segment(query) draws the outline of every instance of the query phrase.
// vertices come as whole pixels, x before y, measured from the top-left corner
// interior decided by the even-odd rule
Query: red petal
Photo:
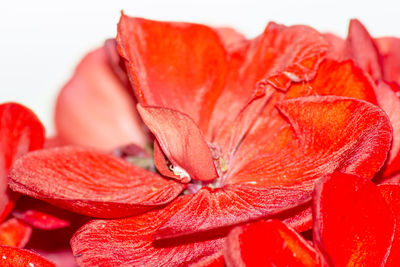
[[[64,143],[69,144],[95,147],[101,149],[109,150],[128,143],[134,143],[142,146],[146,143],[147,139],[135,108],[133,100],[119,79],[114,73],[107,56],[105,48],[103,47],[88,54],[77,67],[74,74],[70,81],[65,85],[58,97],[55,116],[56,120],[56,126],[59,137]]]
[[[222,250],[210,256],[202,258],[200,261],[190,265],[190,267],[223,267],[225,266],[224,261]]]
[[[280,221],[276,220],[268,220],[236,227],[227,237],[226,245],[224,253],[224,257],[228,266],[245,266],[249,267],[254,266],[320,266],[315,250],[298,234],[293,230]]]
[[[383,197],[386,201],[392,211],[396,221],[395,227],[395,231],[392,244],[391,243],[390,253],[385,264],[386,267],[391,266],[396,267],[400,262],[400,185],[394,185],[386,184],[384,185],[379,185],[378,187]]]
[[[222,41],[224,45],[226,50],[229,51],[235,49],[237,45],[241,45],[239,44],[247,41],[245,36],[234,29],[227,27],[220,27],[214,29],[217,33]]]
[[[277,217],[281,219],[284,223],[292,228],[298,232],[301,232],[306,231],[312,228],[312,210],[309,202],[304,204],[294,209],[287,213],[283,213],[283,214]]]
[[[200,129],[206,130],[213,107],[224,85],[227,68],[227,55],[220,38],[214,30],[203,25],[184,23],[160,22],[128,17],[122,14],[118,27],[117,41],[119,46],[119,50],[126,62],[131,81],[139,102],[145,105],[167,107],[181,112],[188,115],[198,124]]]
[[[181,177],[177,171],[176,174],[170,169],[171,165],[168,161],[168,160],[163,153],[159,143],[156,139],[154,142],[154,163],[159,173],[167,177],[172,178],[182,183],[186,183],[190,182],[190,178],[185,176]]]
[[[393,81],[400,84],[400,39],[392,37],[388,37],[384,38],[379,38],[374,40],[377,45],[379,51],[383,58],[383,69],[384,79],[387,81]]]
[[[400,100],[392,90],[388,84],[382,81],[377,84],[376,90],[376,94],[378,101],[379,106],[385,111],[389,118],[393,129],[393,136],[392,145],[387,162],[386,163],[387,166],[384,172],[384,176],[389,176],[395,172],[400,170]]]
[[[55,267],[55,265],[37,254],[27,250],[11,247],[4,246],[0,246],[0,265],[5,267],[20,266],[32,266],[51,267]]]
[[[170,218],[155,232],[155,239],[162,239],[206,231],[238,224],[252,220],[274,215],[302,204],[309,199],[311,193],[299,190],[291,190],[264,188],[249,185],[232,185],[217,189],[212,190],[208,188],[204,188],[197,192],[187,204]],[[181,223],[184,219],[184,224]]]
[[[372,38],[369,34],[365,27],[356,19],[352,19],[350,23],[348,35],[346,42],[346,48],[347,56],[354,60],[364,71],[371,75],[371,76],[376,82],[382,78],[382,60],[378,52],[377,46]]]
[[[177,111],[165,108],[151,107],[144,107],[138,103],[137,108],[145,123],[156,137],[165,155],[170,161],[176,171],[182,173],[181,178],[187,181],[191,178],[205,181],[214,179],[218,176],[210,150],[200,131],[197,127],[193,120],[186,115]]]
[[[105,218],[125,217],[137,214],[170,202],[183,190],[184,185],[163,178],[153,173],[144,170],[116,157],[91,150],[71,147],[63,147],[44,150],[28,154],[16,162],[10,174],[10,187],[14,190],[30,196],[44,200],[52,204],[86,215]]]
[[[333,34],[328,33],[324,33],[326,34],[323,34],[325,39],[329,44],[329,49],[327,54],[327,58],[335,59],[338,60],[342,60],[345,56],[345,40]]]
[[[69,226],[70,224],[69,222],[64,220],[39,211],[33,210],[28,210],[21,213],[16,211],[13,212],[13,216],[36,228],[47,230],[50,230],[57,229]]]
[[[335,266],[384,266],[390,247],[393,238],[395,221],[389,208],[378,189],[378,187],[368,180],[353,175],[338,173],[334,173],[333,175],[316,183],[314,194],[313,218],[314,224],[314,238],[315,244],[321,252],[325,254],[327,260]]]
[[[209,256],[222,249],[223,239],[219,238],[203,236],[170,240],[164,242],[157,242],[153,240],[154,231],[166,220],[182,207],[191,196],[187,195],[179,198],[165,208],[138,216],[119,220],[97,220],[83,226],[74,236],[71,241],[71,245],[75,256],[79,265],[88,266],[96,266],[101,265],[114,266],[121,265],[148,266],[187,266],[188,264],[198,262],[201,258]]]
[[[322,60],[327,49],[327,44],[322,35],[311,28],[304,26],[297,26],[287,27],[270,22],[262,35],[252,41],[242,42],[230,51],[229,71],[225,87],[215,106],[210,128],[211,132],[207,135],[214,137],[219,135],[216,139],[223,139],[241,110],[250,100],[257,90],[261,90],[268,84],[286,90],[293,80],[297,82],[312,80],[316,73],[316,69]],[[258,113],[254,112],[251,116],[256,117]],[[247,127],[243,130],[247,131]]]
[[[5,245],[14,247],[18,247],[22,248],[27,244],[30,238],[32,232],[32,228],[28,225],[18,220],[18,219],[13,218],[3,222],[0,226],[0,245]]]
[[[365,178],[371,178],[381,167],[386,159],[390,146],[392,131],[389,120],[384,112],[374,105],[351,98],[331,96],[313,96],[286,100],[278,105],[280,111],[287,118],[288,123],[274,115],[265,118],[264,124],[260,123],[248,134],[237,152],[228,172],[226,180],[230,184],[241,183],[254,183],[261,186],[274,187],[299,187],[308,190],[312,189],[314,180],[322,175],[339,170],[348,173],[356,173]]]
[[[8,181],[7,176],[9,169],[15,160],[27,152],[43,148],[45,131],[43,126],[39,120],[31,110],[17,103],[6,103],[0,105],[0,189],[0,222],[4,220],[4,219],[12,208],[16,199],[16,196],[12,196],[8,190]]]
[[[353,61],[349,60],[340,62],[328,59],[327,59],[322,62],[314,79],[306,84],[297,83],[292,85],[286,95],[286,98],[293,98],[302,96],[319,95],[330,95],[351,97],[367,101],[376,104],[377,102],[374,89],[375,87],[370,78],[366,76],[362,70],[354,65]]]

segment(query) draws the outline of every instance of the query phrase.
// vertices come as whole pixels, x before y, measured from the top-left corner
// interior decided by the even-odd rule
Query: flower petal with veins
[[[82,214],[96,217],[107,218],[125,217],[135,215],[168,203],[174,199],[183,190],[184,185],[178,183],[142,169],[114,156],[87,149],[71,147],[63,147],[39,151],[29,154],[19,159],[10,173],[10,186],[12,190],[31,196]]]

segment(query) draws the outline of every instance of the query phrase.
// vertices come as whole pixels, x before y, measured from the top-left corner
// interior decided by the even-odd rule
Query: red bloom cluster
[[[159,22],[123,16],[118,23],[118,36],[84,58],[72,78],[59,95],[56,108],[57,137],[51,148],[28,153],[15,161],[9,175],[9,185],[12,190],[50,203],[77,213],[96,218],[77,231],[71,240],[72,249],[79,266],[184,266],[192,264],[196,266],[226,265],[230,266],[347,265],[398,265],[400,194],[398,182],[400,167],[400,101],[397,94],[400,85],[400,40],[393,38],[373,39],[358,21],[352,21],[347,39],[320,33],[306,26],[287,27],[270,22],[261,35],[250,40],[231,29],[184,23]],[[306,240],[297,233],[312,229],[313,241]]]

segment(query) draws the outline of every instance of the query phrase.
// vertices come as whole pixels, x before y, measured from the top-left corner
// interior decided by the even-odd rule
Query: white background
[[[346,35],[349,18],[359,18],[374,36],[392,35],[400,37],[400,1],[363,1],[339,0],[333,1],[311,0],[237,1],[233,0],[227,1],[208,0],[196,1],[179,1],[113,0],[107,1],[71,0],[63,2],[54,0],[12,1],[0,0],[0,102],[15,101],[22,103],[33,109],[46,126],[50,134],[54,132],[53,123],[53,104],[58,91],[71,75],[75,66],[86,52],[100,45],[107,38],[115,36],[117,23],[122,8],[127,15],[163,20],[191,21],[220,26],[231,26],[251,37],[261,33],[267,22],[272,21],[288,25],[297,24],[307,24],[321,31],[333,32],[343,37]]]

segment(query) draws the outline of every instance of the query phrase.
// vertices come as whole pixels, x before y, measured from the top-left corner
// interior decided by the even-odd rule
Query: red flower
[[[117,157],[92,150],[74,147],[55,148],[31,153],[17,161],[10,175],[12,189],[86,215],[103,218],[133,217],[116,220],[96,220],[84,226],[72,239],[71,244],[80,265],[119,264],[142,265],[183,265],[196,262],[221,250],[224,238],[230,227],[251,220],[274,216],[284,219],[298,229],[308,229],[311,223],[310,200],[314,182],[319,178],[335,171],[356,174],[364,178],[371,179],[384,163],[390,146],[392,131],[387,115],[375,105],[376,99],[373,88],[363,73],[350,62],[323,61],[328,47],[322,35],[310,28],[303,26],[288,27],[270,23],[262,35],[252,40],[246,40],[234,33],[195,24],[158,22],[127,17],[123,15],[118,27],[118,49],[123,58],[138,103],[137,108],[145,124],[155,137],[154,146],[154,162],[160,174],[145,171]]]
[[[351,175],[337,173],[327,178],[317,182],[313,197],[314,205],[313,215],[314,223],[313,231],[314,241],[314,247],[284,223],[276,220],[264,221],[237,227],[228,235],[224,257],[228,266],[265,266],[269,265],[282,266],[319,266],[329,264],[329,266],[397,266],[400,261],[399,255],[400,245],[399,239],[400,229],[399,218],[400,185],[381,185],[377,186],[365,179]]]

